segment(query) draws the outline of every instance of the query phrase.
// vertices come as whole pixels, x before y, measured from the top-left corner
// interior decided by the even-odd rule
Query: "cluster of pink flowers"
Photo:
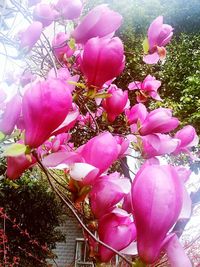
[[[190,174],[187,169],[166,165],[160,165],[158,156],[169,154],[177,155],[182,152],[190,156],[190,149],[198,143],[198,138],[194,128],[189,125],[177,131],[179,120],[172,115],[172,110],[165,108],[159,108],[149,112],[144,104],[150,97],[155,100],[162,101],[157,91],[162,83],[150,74],[142,81],[134,81],[129,83],[126,88],[119,88],[114,83],[114,79],[122,73],[125,67],[124,45],[119,38],[114,36],[122,21],[121,15],[109,9],[108,5],[99,5],[93,9],[82,19],[71,33],[60,32],[52,39],[52,50],[56,60],[64,64],[62,68],[50,70],[45,80],[28,75],[21,79],[24,95],[15,95],[12,99],[7,101],[3,90],[0,96],[2,108],[2,115],[0,121],[0,130],[6,135],[11,135],[16,128],[22,133],[22,139],[17,142],[25,145],[27,149],[25,153],[14,157],[10,154],[7,158],[7,177],[14,179],[19,178],[25,170],[37,164],[38,158],[45,167],[64,170],[70,179],[71,187],[75,184],[82,201],[89,200],[92,213],[98,225],[96,229],[99,239],[116,250],[120,251],[125,254],[138,255],[145,264],[152,264],[158,260],[161,252],[165,251],[174,267],[187,267],[192,266],[178,240],[177,236],[171,232],[171,228],[180,218],[190,216],[185,210],[191,205],[189,196],[184,184]],[[26,48],[26,52],[30,51],[38,40],[44,28],[60,20],[74,20],[80,16],[84,3],[80,0],[58,0],[55,5],[39,3],[30,0],[28,5],[33,6],[33,23],[24,31],[19,34],[20,46]],[[153,21],[148,30],[148,51],[144,58],[144,62],[151,64],[157,63],[159,59],[164,59],[166,52],[165,46],[169,43],[173,34],[172,26],[163,23],[163,17],[160,16]],[[142,156],[143,163],[133,180],[117,172],[107,172],[115,162],[131,154],[130,149],[131,145]],[[108,126],[107,130],[101,131],[81,146],[76,147],[71,140],[71,134],[75,127],[85,128],[88,123],[94,131],[96,125],[94,121],[106,122]],[[96,245],[97,257],[104,262],[110,261],[115,253],[102,245]],[[108,129],[112,128],[117,119],[121,119],[126,127],[126,134],[110,133]],[[81,109],[85,102],[92,100],[96,105],[95,112],[82,113]],[[136,89],[136,104],[131,107],[129,99],[129,92]],[[73,41],[74,45],[69,44]]]

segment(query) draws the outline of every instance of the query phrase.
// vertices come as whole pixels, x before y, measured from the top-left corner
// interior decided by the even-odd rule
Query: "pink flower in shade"
[[[125,112],[129,125],[136,123],[139,121],[141,124],[144,121],[147,116],[148,113],[146,107],[142,104],[141,103],[134,105],[130,110],[126,110]]]
[[[115,136],[115,140],[117,141],[118,149],[119,152],[118,157],[124,157],[129,147],[130,142],[129,140],[124,138],[124,137],[119,136]]]
[[[50,79],[45,81],[39,82],[29,87],[26,91],[23,98],[22,106],[23,116],[25,131],[25,144],[33,148],[36,148],[46,141],[51,135],[54,130],[63,122],[70,110],[72,103],[72,97],[69,91],[66,86],[62,81],[54,79]]]
[[[62,133],[67,132],[71,129],[73,128],[76,123],[78,119],[79,113],[79,109],[77,105],[73,103],[72,102],[72,107],[69,112],[65,119],[62,123],[53,133],[53,135],[56,135]]]
[[[148,55],[143,56],[143,61],[148,64],[156,64],[159,60],[159,59],[163,60],[166,56],[166,51],[165,47],[170,41],[173,35],[173,29],[170,25],[166,24],[163,24],[163,17],[159,15],[150,25],[148,31],[148,44],[149,48]]]
[[[115,209],[110,213],[105,215],[99,219],[98,226],[98,232],[100,240],[107,244],[113,248],[119,251],[127,247],[130,243],[136,239],[136,230],[134,222],[131,219],[128,213],[121,209]],[[99,248],[99,252],[100,258],[102,262],[107,262],[116,254],[110,250],[100,245]]]
[[[69,47],[68,43],[69,37],[66,33],[62,32],[59,32],[54,38],[52,42],[52,48],[54,53],[59,60],[63,60],[63,57],[67,57],[67,58],[71,57],[74,53],[74,50]]]
[[[38,21],[42,23],[43,27],[47,27],[48,26],[55,20],[58,15],[58,12],[56,10],[55,11],[51,5],[43,3],[38,3],[40,4],[37,4],[33,11],[33,17],[34,21]]]
[[[152,111],[147,115],[145,120],[143,121],[139,130],[139,131],[141,135],[146,135],[154,133],[167,133],[175,129],[179,124],[178,118],[172,117],[172,113],[170,109],[164,108],[159,108]]]
[[[89,40],[85,45],[84,50],[80,59],[81,61],[80,63],[82,72],[87,79],[88,86],[92,86],[94,87],[101,88],[105,82],[112,79],[117,76],[123,71],[125,62],[124,57],[124,49],[121,40],[117,37],[110,39],[102,39],[97,37]]]
[[[150,264],[154,263],[158,258],[163,246],[167,233],[177,220],[181,211],[183,202],[183,184],[175,168],[171,166],[148,165],[146,164],[139,171],[136,176],[132,186],[132,198],[133,210],[137,231],[137,243],[139,255],[143,262]]]
[[[34,21],[27,29],[18,33],[18,37],[20,42],[20,47],[24,49],[28,53],[39,39],[42,32],[43,27],[41,22],[37,21]]]
[[[118,89],[116,85],[111,85],[108,90],[107,93],[111,95],[111,96],[103,100],[102,105],[105,110],[107,113],[108,120],[111,122],[113,122],[116,118],[119,115],[123,112],[128,100],[128,92],[126,91],[121,91],[123,90],[119,88]]]
[[[81,0],[58,0],[57,5],[56,3],[55,7],[60,14],[64,19],[71,20],[78,18],[80,15],[82,10],[83,4]]]
[[[94,37],[104,37],[109,35],[113,36],[115,32],[120,26],[122,22],[122,16],[118,13],[111,10],[104,4],[97,6],[90,11],[84,18],[81,22],[75,29],[72,34],[72,37],[77,41],[75,42],[84,44],[90,39]]]
[[[71,76],[71,74],[68,69],[69,68],[64,67],[57,69],[57,77],[54,70],[55,69],[51,69],[48,74],[48,79],[58,79],[62,80],[65,83],[67,87],[70,91],[71,92],[75,89],[76,85],[74,83],[78,82],[78,81],[80,77],[81,76],[77,75]]]
[[[128,85],[129,90],[138,90],[137,95],[137,101],[140,102],[146,102],[149,96],[156,100],[161,101],[161,99],[158,93],[157,92],[158,88],[161,86],[161,82],[157,80],[156,79],[156,78],[150,75],[148,75],[143,81],[143,82],[136,81],[132,82]]]
[[[175,151],[178,146],[180,142],[178,139],[171,138],[169,135],[161,134],[149,134],[151,135],[142,136],[142,147],[143,155],[145,158],[149,158],[162,155],[169,154]]]
[[[21,102],[22,102],[21,98],[17,93],[16,95],[11,98],[11,99],[6,105],[2,115],[0,119],[0,131],[7,135],[10,135],[14,129],[15,125],[16,125],[18,120],[20,116],[21,110]]]
[[[104,172],[112,165],[117,158],[118,156],[118,146],[116,141],[114,137],[108,132],[105,132],[89,140],[86,144],[79,148],[77,152],[84,158],[85,162],[94,166],[99,169],[99,174],[103,173]]]
[[[195,128],[190,125],[186,125],[188,126],[182,127],[184,128],[178,131],[177,132],[174,137],[179,140],[180,140],[179,146],[177,148],[174,152],[174,154],[177,154],[182,152],[189,153],[189,149],[192,147],[197,146],[199,141],[198,135],[196,133]]]
[[[33,166],[36,162],[36,160],[32,155],[27,158],[28,157],[24,154],[16,157],[7,157],[7,167],[6,176],[10,179],[14,180],[20,178],[20,177],[26,169],[27,169]]]
[[[121,178],[119,173],[116,172],[111,174],[107,176],[103,176],[96,180],[89,195],[90,197],[90,201],[92,210],[95,216],[98,218],[104,215],[114,209],[116,205],[126,194],[130,192],[131,186],[129,179],[125,178]]]

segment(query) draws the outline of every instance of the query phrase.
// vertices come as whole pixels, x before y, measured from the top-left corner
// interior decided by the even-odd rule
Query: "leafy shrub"
[[[21,258],[18,266],[23,267],[42,266],[46,266],[46,262],[45,259],[49,257],[53,257],[52,249],[55,248],[55,243],[64,239],[60,232],[56,228],[60,222],[60,216],[62,213],[62,208],[60,204],[44,179],[36,179],[27,175],[19,180],[14,182],[4,179],[0,179],[0,207],[3,207],[5,212],[9,219],[5,220],[5,233],[8,239],[9,248],[8,253],[10,258],[17,257]],[[3,229],[3,218],[0,217],[0,228]],[[3,262],[1,258],[2,254],[0,254],[0,261]]]

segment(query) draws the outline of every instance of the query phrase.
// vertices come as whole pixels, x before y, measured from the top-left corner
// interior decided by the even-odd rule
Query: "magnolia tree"
[[[158,93],[161,82],[147,73],[144,81],[135,81],[133,76],[126,88],[118,88],[114,81],[125,69],[126,58],[123,43],[114,33],[122,23],[122,16],[104,4],[97,6],[82,17],[84,3],[80,0],[59,0],[51,4],[30,0],[26,3],[11,1],[14,10],[20,13],[29,23],[28,28],[20,30],[15,39],[10,40],[4,35],[4,42],[18,49],[18,57],[26,63],[23,71],[17,76],[8,79],[17,89],[17,93],[10,98],[3,87],[0,92],[1,112],[0,126],[3,154],[7,162],[6,177],[13,180],[18,179],[30,167],[37,166],[44,172],[53,190],[71,211],[82,227],[90,248],[90,256],[97,262],[108,262],[117,254],[131,266],[156,265],[164,254],[173,267],[186,267],[193,266],[180,243],[174,227],[181,219],[188,219],[191,215],[191,200],[185,185],[191,174],[190,170],[182,166],[174,166],[161,163],[159,156],[168,155],[178,156],[180,153],[193,159],[191,148],[199,143],[194,127],[190,125],[178,129],[180,121],[173,116],[171,109],[161,108],[149,111],[145,105],[149,100],[162,101]],[[173,27],[163,23],[163,16],[158,16],[150,25],[143,43],[144,53],[141,57],[146,64],[164,63],[166,56],[166,47],[173,35]],[[133,158],[133,163],[127,165],[126,158]],[[140,161],[139,168],[135,167],[134,161]]]

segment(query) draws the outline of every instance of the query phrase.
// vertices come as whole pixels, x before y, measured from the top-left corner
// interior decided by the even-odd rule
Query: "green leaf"
[[[68,84],[71,84],[84,89],[86,88],[85,84],[81,83],[79,83],[72,81],[67,81]]]
[[[147,37],[146,37],[143,42],[142,44],[144,53],[147,54],[149,50],[149,43]]]
[[[25,153],[27,148],[26,145],[17,143],[13,144],[9,146],[5,149],[3,154],[5,155],[3,156],[11,156],[13,157],[21,155]]]
[[[68,43],[68,44],[71,49],[75,49],[75,39],[71,38]]]
[[[96,98],[102,98],[103,99],[108,98],[112,96],[112,94],[104,93],[98,93],[100,94],[96,94],[95,97]]]
[[[0,140],[1,142],[4,138],[5,136],[1,131],[0,133]]]

